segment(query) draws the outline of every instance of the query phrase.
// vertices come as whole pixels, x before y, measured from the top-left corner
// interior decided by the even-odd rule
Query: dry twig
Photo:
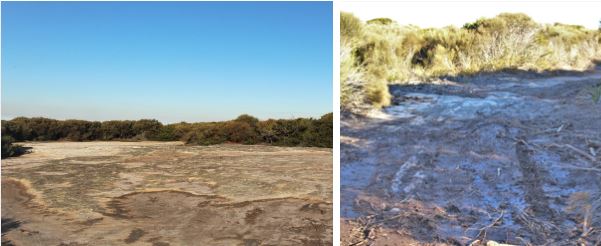
[[[593,162],[596,162],[596,158],[585,151],[583,151],[569,144],[560,144],[553,143],[545,145],[551,147],[565,148],[569,149],[587,158]]]

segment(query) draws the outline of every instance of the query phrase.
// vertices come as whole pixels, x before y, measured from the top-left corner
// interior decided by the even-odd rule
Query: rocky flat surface
[[[435,85],[390,86],[394,105],[367,115],[345,115],[342,119],[341,168],[342,244],[402,245],[430,243],[454,245],[465,245],[490,241],[521,245],[573,245],[578,243],[593,245],[601,243],[601,104],[594,104],[589,93],[592,87],[601,83],[601,70],[592,72],[535,76],[507,73],[484,75],[457,82],[449,81]]]
[[[33,142],[23,144],[32,148],[32,153],[2,161],[2,237],[3,245],[192,245],[332,245],[332,149],[234,145],[200,146],[187,146],[177,142]]]

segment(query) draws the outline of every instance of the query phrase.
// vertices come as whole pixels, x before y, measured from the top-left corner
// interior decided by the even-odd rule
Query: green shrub
[[[302,140],[302,145],[305,146],[323,147],[332,148],[333,144],[333,113],[328,114],[324,115],[318,120],[312,120],[311,124],[307,130],[303,133]]]
[[[211,145],[225,143],[228,139],[223,132],[221,127],[217,127],[209,125],[200,127],[192,131],[191,133],[187,134],[187,138],[184,140],[187,144],[206,145]]]
[[[176,141],[182,138],[182,136],[178,136],[175,125],[168,125],[161,127],[156,134],[154,134],[148,138],[149,140],[162,141]]]
[[[137,137],[141,139],[148,140],[152,140],[158,138],[157,134],[158,135],[160,131],[163,126],[158,120],[152,119],[140,119],[142,120],[135,121],[132,126],[133,133]]]
[[[113,120],[109,121],[105,121],[101,123],[100,134],[101,132],[101,139],[106,140],[113,140],[128,139],[132,138],[137,135],[133,127],[135,121],[124,121]]]
[[[59,139],[66,139],[72,141],[85,141],[94,140],[99,138],[100,134],[101,122],[92,122],[80,120],[65,120],[57,124],[61,129],[61,131]]]
[[[228,141],[236,143],[251,144],[257,143],[258,135],[255,128],[249,122],[245,121],[241,121],[237,119],[233,121],[228,122],[223,126],[224,130],[224,134],[227,140]],[[256,126],[256,123],[253,124]]]
[[[134,121],[121,121],[117,120],[101,122],[94,122],[79,120],[69,120],[61,121],[44,118],[31,118],[19,117],[8,121],[2,120],[2,134],[8,138],[3,138],[3,151],[17,151],[17,148],[8,148],[15,138],[20,141],[43,140],[63,140],[80,141],[103,140],[132,140],[183,141],[189,144],[208,145],[225,143],[256,144],[267,144],[287,146],[301,146],[332,147],[332,113],[323,116],[319,119],[303,118],[288,120],[272,120],[260,121],[255,117],[244,114],[231,121],[217,122],[188,123],[184,122],[166,125],[162,125],[159,121],[152,119],[145,119]]]

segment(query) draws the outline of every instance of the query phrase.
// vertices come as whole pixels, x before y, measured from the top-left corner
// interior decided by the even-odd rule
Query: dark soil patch
[[[124,242],[128,244],[133,243],[139,240],[142,236],[146,235],[146,233],[144,230],[137,228],[133,230],[132,230],[129,235],[125,240],[124,238]]]
[[[399,245],[399,241],[411,244],[467,245],[477,242],[484,244],[489,241],[519,245],[572,245],[576,243],[593,246],[601,242],[601,211],[601,143],[601,115],[601,106],[592,102],[589,92],[591,86],[599,83],[601,73],[600,69],[591,73],[534,76],[518,73],[486,74],[443,85],[390,86],[394,105],[377,113],[362,115],[343,115],[341,121],[341,167],[342,245]],[[573,197],[586,197],[576,209],[572,208]],[[583,233],[583,226],[591,230],[591,234]]]

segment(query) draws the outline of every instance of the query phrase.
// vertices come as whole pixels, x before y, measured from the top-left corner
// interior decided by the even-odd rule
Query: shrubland
[[[303,146],[332,148],[333,126],[333,116],[330,112],[318,119],[308,118],[286,119],[272,119],[261,121],[252,116],[244,114],[233,120],[220,122],[211,122],[189,123],[184,122],[164,125],[159,121],[152,119],[144,119],[135,121],[125,120],[116,120],[100,122],[96,121],[72,120],[57,120],[39,117],[32,118],[18,117],[11,120],[2,120],[2,156],[5,156],[5,139],[7,152],[14,141],[54,141],[58,140],[75,141],[114,140],[125,140],[129,141],[142,140],[167,141],[183,141],[188,144],[207,145],[226,143],[255,144],[264,144],[282,146]]]
[[[426,82],[445,77],[471,75],[483,72],[493,72],[505,70],[523,70],[539,72],[553,70],[584,70],[591,67],[594,61],[601,58],[601,30],[590,30],[581,26],[560,24],[539,24],[526,15],[517,13],[504,13],[492,18],[483,18],[460,27],[449,26],[442,28],[421,28],[410,25],[401,25],[389,19],[380,18],[363,22],[351,14],[342,12],[341,17],[341,47],[340,51],[341,69],[341,110],[352,110],[364,107],[369,108],[386,106],[390,103],[389,84],[417,81]]]

